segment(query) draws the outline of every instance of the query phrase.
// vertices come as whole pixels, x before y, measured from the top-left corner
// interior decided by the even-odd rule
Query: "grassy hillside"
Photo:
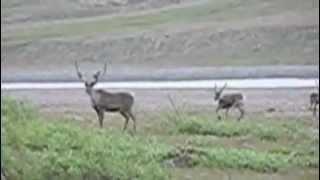
[[[314,9],[313,0],[309,0],[302,3],[300,0],[278,2],[274,0],[266,2],[262,0],[248,0],[244,2],[240,2],[237,0],[218,1],[210,0],[198,5],[162,10],[150,13],[145,13],[134,15],[127,15],[110,18],[109,17],[79,21],[69,22],[53,23],[45,25],[29,26],[23,27],[16,30],[11,30],[3,35],[9,41],[31,41],[51,38],[81,36],[100,34],[114,32],[130,33],[144,30],[148,30],[161,26],[179,26],[191,23],[208,22],[225,22],[245,19],[247,18],[258,17],[281,13],[291,12],[303,12]]]
[[[193,1],[198,2],[197,0],[160,0],[162,1],[154,0],[84,0],[57,0],[53,1],[49,0],[1,0],[1,14],[6,20],[6,24],[16,24],[30,22],[36,22],[50,20],[57,20],[67,18],[75,18],[88,17],[102,15],[112,15],[116,14],[121,13],[135,12],[141,10],[145,10],[156,9],[174,5],[178,5]]]
[[[190,4],[181,3],[173,7],[159,8],[153,10],[145,9],[133,12],[109,14],[104,12],[102,16],[83,15],[52,19],[52,12],[56,12],[56,6],[45,6],[52,11],[41,11],[37,15],[38,9],[31,9],[20,1],[16,4],[3,7],[9,9],[13,6],[21,12],[33,10],[35,16],[30,16],[26,21],[10,24],[5,23],[6,18],[1,22],[5,25],[2,31],[2,44],[1,49],[6,60],[3,64],[4,74],[13,79],[19,76],[27,76],[31,74],[43,77],[53,77],[57,75],[74,77],[73,66],[74,60],[83,61],[86,71],[96,70],[105,60],[112,64],[109,72],[116,72],[118,76],[132,76],[145,73],[148,78],[149,72],[162,72],[166,74],[165,70],[178,68],[191,72],[194,67],[236,66],[295,65],[318,65],[319,45],[318,41],[319,37],[318,9],[319,1],[315,0],[268,0],[249,0],[245,1],[233,0],[218,1],[214,0],[205,0]],[[38,15],[44,18],[42,22],[32,21]],[[96,11],[95,7],[89,11]],[[62,10],[70,10],[66,8]]]

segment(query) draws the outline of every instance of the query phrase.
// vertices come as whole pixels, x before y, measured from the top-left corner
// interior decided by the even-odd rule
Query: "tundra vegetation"
[[[98,126],[76,121],[71,118],[60,119],[55,121],[38,112],[36,107],[28,102],[16,100],[10,97],[1,97],[1,174],[9,179],[50,179],[137,179],[141,180],[158,179],[179,179],[181,172],[186,172],[207,169],[235,172],[240,171],[253,173],[257,175],[282,173],[296,169],[302,169],[310,174],[300,178],[313,179],[319,164],[319,138],[303,120],[294,118],[285,120],[269,119],[265,117],[253,116],[247,117],[241,122],[231,119],[220,121],[207,114],[191,114],[180,110],[179,114],[172,112],[146,113],[139,128],[138,133],[133,134],[121,132],[118,128],[106,127],[102,129]]]

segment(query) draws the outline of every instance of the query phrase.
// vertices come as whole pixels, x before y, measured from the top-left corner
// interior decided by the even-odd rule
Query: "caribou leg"
[[[131,118],[133,122],[134,133],[135,131],[136,133],[136,119],[132,112],[130,111],[128,111],[128,114]]]
[[[228,116],[230,108],[226,108],[225,114],[225,118],[228,119]]]
[[[96,107],[94,107],[95,110],[97,114],[100,128],[103,128],[103,123],[104,115],[104,111],[103,110]]]
[[[129,120],[130,119],[127,113],[121,111],[120,113],[125,119],[125,123],[123,129],[124,132],[127,128]]]
[[[314,103],[311,101],[313,100],[311,100],[309,108],[309,110],[313,111],[314,109]]]
[[[240,114],[239,119],[238,117],[238,121],[239,121],[244,117],[245,111],[243,107],[244,106],[243,103],[239,102],[241,103],[238,103],[236,104],[236,108],[239,110]]]
[[[219,105],[216,110],[216,114],[219,116],[217,116],[218,120],[221,120],[221,116],[220,116],[219,112],[221,108]]]
[[[315,120],[317,117],[317,105],[314,105],[313,108],[313,116]]]

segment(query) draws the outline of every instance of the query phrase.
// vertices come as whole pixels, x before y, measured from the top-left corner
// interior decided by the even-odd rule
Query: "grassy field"
[[[225,171],[236,177],[247,177],[247,179],[265,179],[262,177],[281,175],[278,179],[290,179],[297,169],[303,170],[303,174],[294,178],[307,180],[316,179],[315,174],[317,174],[319,151],[318,147],[319,141],[318,135],[313,134],[309,126],[300,119],[293,119],[281,121],[274,119],[268,119],[264,117],[248,118],[239,123],[233,120],[217,121],[215,117],[198,114],[163,112],[156,114],[149,113],[142,121],[137,134],[123,133],[117,128],[111,128],[99,129],[88,124],[75,121],[72,117],[60,119],[56,121],[39,114],[33,106],[29,103],[18,101],[8,97],[1,97],[1,172],[9,179],[48,179],[119,179],[123,180],[130,179],[187,179],[184,175],[189,174],[199,179],[198,174],[205,171],[209,177],[213,178]]]

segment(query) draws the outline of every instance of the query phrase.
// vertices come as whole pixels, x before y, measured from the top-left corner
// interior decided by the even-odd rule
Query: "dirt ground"
[[[245,103],[246,110],[248,115],[253,114],[264,114],[268,116],[285,116],[300,117],[308,119],[312,119],[312,113],[308,110],[309,104],[309,95],[314,89],[270,89],[260,90],[250,89],[242,90],[229,90],[224,93],[235,92],[243,92],[246,98]],[[140,114],[154,112],[164,112],[173,111],[173,108],[169,100],[169,96],[173,99],[176,106],[179,110],[189,113],[195,112],[214,113],[216,102],[213,101],[213,92],[210,90],[118,90],[114,89],[113,92],[125,91],[129,91],[135,95],[135,104],[134,109],[135,113]],[[3,95],[7,95],[29,100],[34,104],[39,107],[42,112],[53,114],[88,114],[95,115],[90,105],[89,97],[87,95],[84,90],[38,90],[26,91],[20,90],[18,91],[2,91]],[[236,116],[238,112],[232,113]],[[271,113],[267,111],[273,109]]]

